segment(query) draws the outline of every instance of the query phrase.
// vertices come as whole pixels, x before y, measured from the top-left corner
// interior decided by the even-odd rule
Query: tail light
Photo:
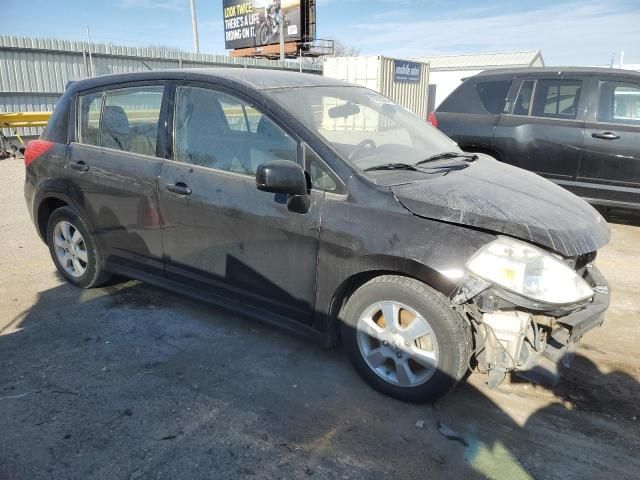
[[[434,111],[433,111],[428,114],[427,120],[433,127],[437,128],[438,126],[438,121],[436,115]]]
[[[25,167],[28,167],[34,160],[42,155],[52,148],[56,143],[44,140],[34,140],[29,142],[24,152],[24,159]]]

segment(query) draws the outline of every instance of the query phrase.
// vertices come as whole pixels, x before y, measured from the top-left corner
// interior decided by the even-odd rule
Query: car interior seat
[[[101,146],[116,149],[128,151],[130,146],[130,135],[131,131],[127,115],[121,106],[105,106],[103,110],[102,119],[102,127],[100,137]]]
[[[186,91],[178,101],[179,109],[176,116],[177,125],[176,154],[179,159],[188,163],[225,170],[232,170],[231,166],[233,161],[237,159],[242,150],[231,137],[230,130],[216,93],[200,89],[191,89]]]

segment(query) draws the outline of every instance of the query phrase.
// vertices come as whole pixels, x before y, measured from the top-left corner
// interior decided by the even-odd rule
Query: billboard
[[[225,49],[232,49],[262,46],[279,43],[279,34],[280,22],[284,21],[285,42],[300,41],[303,37],[303,31],[305,27],[302,20],[303,14],[302,0],[223,0],[223,14],[225,41]]]

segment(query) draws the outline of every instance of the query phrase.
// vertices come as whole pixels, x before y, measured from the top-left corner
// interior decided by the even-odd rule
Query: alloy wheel
[[[368,367],[387,382],[403,387],[415,387],[428,381],[436,371],[439,361],[438,341],[428,321],[409,306],[393,301],[382,301],[374,304],[364,310],[357,322],[357,342],[363,358]]]
[[[79,230],[67,221],[62,220],[55,225],[53,234],[54,250],[57,258],[64,271],[69,275],[76,278],[81,277],[86,272],[88,265],[88,256],[86,244]]]

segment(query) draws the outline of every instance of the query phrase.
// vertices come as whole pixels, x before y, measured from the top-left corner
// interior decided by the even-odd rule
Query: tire
[[[350,298],[345,307],[342,329],[343,344],[353,365],[360,376],[374,389],[403,401],[418,403],[434,401],[449,393],[463,377],[468,370],[468,363],[471,352],[471,336],[469,324],[451,307],[447,298],[423,283],[411,278],[393,275],[385,275],[373,279],[361,286]],[[398,311],[397,320],[390,325],[395,339],[392,344],[389,330],[383,310],[389,311],[389,304],[397,305]],[[427,335],[412,341],[415,334],[429,331]],[[433,355],[437,360],[424,361]],[[379,365],[384,360],[382,366],[375,368],[370,364]],[[373,331],[380,339],[369,335]],[[370,314],[382,306],[377,314]],[[384,346],[383,336],[388,340]]]
[[[52,259],[60,274],[69,282],[81,288],[90,288],[98,286],[109,280],[110,276],[103,268],[102,258],[94,240],[86,224],[82,219],[71,207],[65,206],[54,210],[48,219],[47,230],[47,242]],[[67,253],[75,259],[66,261],[65,267],[60,257],[63,253],[60,249],[64,249],[61,245],[66,245]],[[74,238],[76,230],[80,235],[80,240],[77,244],[66,240],[67,236]],[[78,264],[80,268],[74,268]]]
[[[264,24],[259,27],[257,36],[259,40],[259,44],[260,46],[265,45],[267,44],[269,40],[269,36],[267,30],[266,24]]]

